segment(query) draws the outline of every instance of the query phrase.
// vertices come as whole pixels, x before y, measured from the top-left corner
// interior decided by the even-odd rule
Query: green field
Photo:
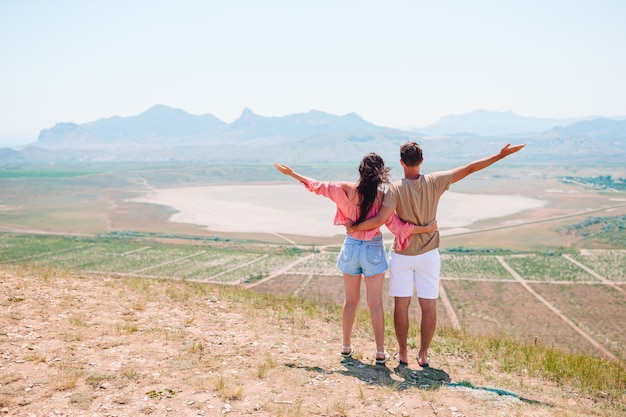
[[[509,280],[513,279],[509,273],[505,269],[497,260],[495,256],[483,255],[472,255],[442,254],[441,276],[445,278],[447,277],[481,279],[500,279]]]
[[[185,279],[197,281],[236,283],[262,278],[304,253],[304,251],[280,246],[267,246],[243,245],[239,242],[219,242],[214,246],[206,242],[164,243],[153,237],[134,237],[112,240],[107,237],[95,238],[62,237],[58,236],[24,235],[5,233],[0,235],[0,263],[13,264],[30,264],[42,267],[82,270],[97,273],[142,276],[158,278]]]
[[[585,250],[580,253],[574,255],[574,258],[584,265],[592,269],[600,275],[609,280],[623,281],[626,268],[626,250]]]
[[[0,233],[0,265],[26,265],[101,274],[105,276],[132,276],[230,284],[251,285],[260,291],[305,297],[341,303],[343,298],[343,280],[336,266],[337,246],[322,248],[297,248],[287,245],[166,235],[133,233],[87,237]],[[499,334],[529,342],[537,340],[579,352],[598,354],[597,349],[582,339],[544,304],[524,289],[502,265],[495,254],[443,254],[442,259],[442,284],[461,326],[476,332]],[[504,261],[529,283],[544,283],[536,290],[555,307],[564,312],[609,351],[624,359],[626,352],[621,346],[626,345],[626,337],[617,323],[626,315],[626,293],[606,285],[561,255],[522,254],[503,256]],[[574,256],[604,274],[624,261],[625,251],[585,251]],[[439,325],[453,325],[452,319],[440,301],[438,307]],[[610,275],[613,283],[626,284],[626,277],[623,269]],[[385,294],[386,311],[391,311],[393,300]],[[361,300],[365,300],[365,288],[363,284]],[[591,292],[590,282],[597,283]],[[601,320],[611,316],[614,320]]]
[[[531,255],[516,255],[505,257],[506,262],[521,275],[526,279],[534,281],[559,281],[582,282],[597,281],[597,279],[581,268],[561,256],[557,255],[529,254]]]

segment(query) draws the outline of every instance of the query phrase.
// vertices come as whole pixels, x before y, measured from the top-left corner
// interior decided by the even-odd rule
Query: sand
[[[330,200],[307,191],[300,184],[278,184],[274,185],[245,185],[211,186],[152,189],[143,196],[130,201],[170,206],[179,212],[170,217],[170,221],[200,225],[212,231],[221,232],[280,233],[310,236],[328,237],[345,234],[345,227],[332,225],[336,206]],[[493,195],[460,193],[449,191],[441,197],[437,219],[442,235],[459,233],[476,221],[507,216],[527,210],[544,206],[546,201],[515,195]]]

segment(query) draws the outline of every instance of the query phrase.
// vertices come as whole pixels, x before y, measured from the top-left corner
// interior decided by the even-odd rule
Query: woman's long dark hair
[[[381,156],[375,153],[370,153],[363,158],[360,164],[359,169],[360,178],[357,185],[357,191],[359,195],[359,199],[360,215],[355,224],[357,224],[365,220],[369,212],[375,203],[379,186],[384,183],[388,182],[388,176],[389,168],[386,168],[383,160]]]

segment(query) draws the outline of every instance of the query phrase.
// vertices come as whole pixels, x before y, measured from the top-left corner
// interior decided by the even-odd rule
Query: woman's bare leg
[[[351,346],[351,334],[355,319],[356,311],[360,297],[360,293],[361,275],[350,275],[344,273],[345,298],[342,317],[343,342],[342,346],[347,347]],[[347,353],[349,349],[342,349],[342,353]]]
[[[385,326],[384,315],[384,309],[382,301],[382,294],[384,279],[384,272],[370,277],[366,277],[365,280],[367,292],[367,301],[371,316],[371,320],[375,337],[376,347],[376,352],[385,352],[384,343],[384,330]],[[377,355],[377,359],[384,359],[384,355]]]

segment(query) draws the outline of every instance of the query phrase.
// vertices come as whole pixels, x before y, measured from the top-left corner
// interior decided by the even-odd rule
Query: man
[[[439,231],[412,235],[410,245],[404,250],[396,252],[395,241],[389,253],[390,278],[389,285],[389,294],[394,297],[394,324],[398,345],[398,351],[394,356],[401,365],[408,365],[407,341],[409,326],[409,308],[412,296],[416,289],[422,314],[420,344],[419,352],[416,358],[421,367],[429,367],[428,349],[436,328],[436,300],[439,296],[440,257],[438,249],[440,242]],[[421,175],[420,170],[423,160],[422,148],[416,142],[407,142],[400,147],[401,162],[404,172],[404,178],[391,184],[379,213],[374,217],[357,224],[347,226],[349,232],[357,230],[367,230],[381,226],[395,211],[402,220],[419,225],[425,225],[436,219],[437,208],[440,197],[452,183],[456,183],[472,173],[483,169],[521,149],[526,145],[504,146],[498,154],[450,170]]]

